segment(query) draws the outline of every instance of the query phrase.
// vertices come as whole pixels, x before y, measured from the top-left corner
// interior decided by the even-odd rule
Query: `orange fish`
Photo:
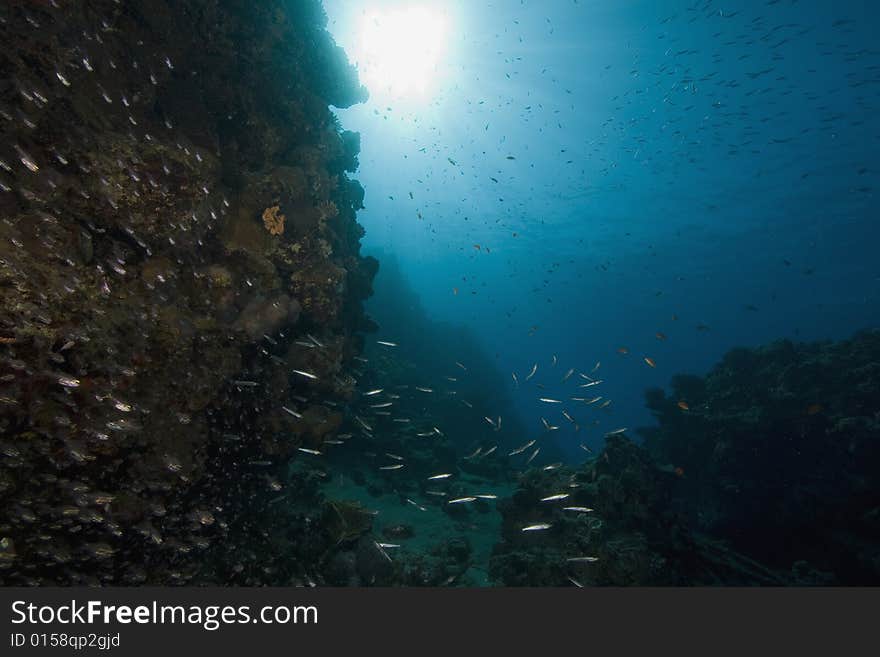
[[[680,401],[676,404],[680,409],[685,411],[689,410],[689,405],[684,401]]]
[[[655,369],[656,365],[656,364],[654,360],[648,357],[644,357],[644,360],[646,364]]]
[[[683,468],[679,467],[674,468],[674,472],[678,477],[682,477],[684,476],[684,472]]]
[[[817,403],[812,405],[808,406],[806,411],[808,415],[815,415],[823,410],[823,406]]]
[[[666,341],[667,337],[664,333],[660,332],[658,332],[654,334],[656,338],[661,341]]]
[[[625,355],[629,353],[629,351],[627,347],[619,347],[616,351],[620,354]]]

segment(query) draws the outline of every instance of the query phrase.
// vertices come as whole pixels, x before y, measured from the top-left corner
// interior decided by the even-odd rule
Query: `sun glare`
[[[373,95],[386,95],[396,98],[427,95],[436,79],[445,50],[448,26],[448,19],[444,12],[424,7],[411,7],[380,12],[368,12],[364,18],[360,35],[360,47],[357,59],[361,79]]]

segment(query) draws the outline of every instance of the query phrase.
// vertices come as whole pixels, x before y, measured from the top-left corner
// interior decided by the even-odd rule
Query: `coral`
[[[332,546],[323,530],[314,476],[287,477],[288,465],[299,444],[311,443],[339,427],[341,414],[330,405],[350,394],[349,369],[361,345],[356,330],[369,325],[362,308],[375,267],[361,256],[351,169],[357,150],[346,146],[328,104],[341,107],[365,98],[354,71],[325,29],[326,21],[316,0],[263,4],[131,0],[121,12],[115,0],[94,0],[86,13],[75,3],[39,3],[11,0],[0,26],[7,47],[0,54],[5,76],[40,88],[40,96],[22,96],[17,85],[0,86],[0,105],[21,120],[0,121],[0,159],[17,164],[2,182],[11,190],[0,194],[0,516],[0,585],[297,583],[308,581]],[[303,367],[319,375],[322,397],[296,421],[281,409],[311,391],[307,382],[291,380],[286,356],[308,330],[329,346]],[[317,242],[318,205],[339,211],[323,243]],[[289,282],[312,279],[310,315]],[[24,150],[37,167],[20,166],[13,144]],[[295,234],[298,253],[284,245]],[[137,61],[139,74],[122,65]],[[96,34],[94,15],[105,23]]]
[[[877,440],[880,429],[874,392],[880,387],[880,332],[863,332],[844,342],[803,344],[781,341],[760,348],[731,350],[705,377],[675,377],[670,398],[660,390],[649,391],[648,402],[660,425],[642,431],[648,448],[658,461],[680,469],[677,504],[699,530],[726,540],[753,559],[787,571],[799,562],[798,572],[830,572],[840,584],[880,584],[880,565],[868,555],[880,551],[878,528],[868,520],[880,509],[880,451]],[[689,404],[685,412],[676,403],[682,399]]]
[[[271,235],[283,235],[284,229],[285,216],[279,213],[280,207],[276,205],[265,209],[262,215],[264,225]]]

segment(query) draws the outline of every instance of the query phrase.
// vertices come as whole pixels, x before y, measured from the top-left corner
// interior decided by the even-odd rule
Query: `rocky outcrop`
[[[288,484],[284,465],[291,456],[339,427],[342,412],[334,405],[352,393],[348,365],[360,349],[359,331],[370,326],[360,304],[370,293],[376,262],[358,255],[362,230],[355,219],[364,191],[349,175],[357,168],[358,136],[343,132],[328,106],[344,107],[366,98],[352,67],[324,29],[326,20],[317,0],[251,3],[231,0],[40,2],[10,1],[0,11],[0,31],[6,44],[0,56],[0,557],[2,584],[285,583],[308,572],[309,561],[326,552],[322,539],[292,541],[285,552],[254,528]],[[290,531],[319,517],[290,509]],[[301,502],[316,498],[315,487],[303,486]]]
[[[648,392],[648,404],[660,425],[643,431],[647,447],[658,461],[679,468],[678,506],[696,528],[724,539],[747,554],[774,567],[797,572],[797,577],[810,583],[880,584],[880,415],[876,392],[880,387],[880,331],[859,333],[848,341],[805,344],[780,341],[758,349],[734,349],[705,377],[681,376],[673,379],[671,396],[657,389]]]

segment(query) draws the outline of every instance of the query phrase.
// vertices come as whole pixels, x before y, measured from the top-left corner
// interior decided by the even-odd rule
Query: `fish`
[[[566,419],[570,422],[574,424],[575,422],[574,418],[570,415],[564,410],[563,409],[562,413]]]
[[[494,428],[496,425],[494,420],[487,416],[484,416],[484,418],[488,424]]]
[[[594,380],[596,381],[587,382],[589,383],[579,385],[579,388],[586,388],[601,384],[604,380]]]
[[[354,418],[365,430],[371,433],[373,432],[373,428],[369,425],[362,419],[359,416],[355,415]]]
[[[552,525],[548,523],[539,523],[537,524],[529,525],[521,529],[522,532],[539,531],[550,529]]]
[[[374,543],[376,547],[382,555],[390,561],[392,561],[391,557],[387,554],[387,552],[383,549],[379,543],[374,541]]]
[[[453,474],[451,473],[442,473],[440,474],[431,476],[426,479],[430,481],[433,480],[440,480],[449,478],[453,476]]]
[[[580,446],[580,448],[587,452],[591,454],[593,453],[593,450],[592,450],[588,447],[582,443],[578,446]]]
[[[595,373],[601,366],[601,361],[597,361],[597,362],[593,368],[590,373],[591,374]]]
[[[496,451],[498,446],[496,445],[495,445],[482,454],[483,459]]]
[[[552,366],[554,366],[555,367],[558,361],[557,358],[556,354],[552,355]]]
[[[622,355],[625,355],[629,353],[629,349],[626,347],[619,347],[616,352]]]
[[[294,373],[311,380],[316,380],[319,378],[315,374],[306,371],[294,369],[293,372]]]
[[[376,395],[381,393],[384,389],[380,388],[368,391],[364,393],[363,392],[363,396],[371,396]]]
[[[584,588],[583,584],[582,584],[570,576],[567,576],[568,580],[577,587],[580,588]]]
[[[415,506],[421,511],[427,511],[427,510],[424,506],[420,505],[411,499],[406,497],[406,501],[411,504]]]
[[[415,386],[414,388],[419,391],[421,392],[428,393],[434,393],[433,389],[424,387]]]
[[[475,458],[481,453],[482,449],[481,447],[471,454],[471,455],[463,457],[466,460],[471,460]]]
[[[567,381],[573,374],[574,372],[574,368],[570,368],[566,373],[562,379],[563,383]]]
[[[467,371],[467,368],[461,363],[457,361],[456,360],[455,365],[461,368],[462,370]]]
[[[541,397],[543,398],[539,398],[539,401],[546,403],[552,403],[557,404],[564,403],[560,400],[559,400],[551,398],[545,398]]]
[[[515,372],[512,372],[511,375],[516,386],[517,385],[518,386],[519,385],[519,381],[517,376]]]
[[[655,335],[656,338],[661,341],[666,341],[667,337],[664,333],[660,332],[656,332]]]
[[[545,471],[549,471],[557,469],[563,466],[561,462],[557,462],[555,463],[549,464],[543,467],[542,470]]]
[[[370,408],[380,409],[381,408],[385,408],[389,407],[393,405],[393,402],[384,402],[386,403],[375,404],[370,406]]]
[[[312,455],[322,455],[322,452],[312,449],[299,447],[298,450],[305,453]]]
[[[561,508],[564,511],[570,511],[582,513],[588,513],[594,510],[591,508],[579,506],[569,506]]]
[[[535,363],[532,368],[529,374],[525,377],[525,381],[529,380],[533,377],[536,372],[538,368],[538,365],[539,364]]]
[[[624,428],[620,428],[609,432],[605,434],[605,437],[609,437],[622,434],[626,432],[627,428],[625,426]]]
[[[590,556],[583,556],[579,557],[573,557],[565,559],[568,562],[595,562],[599,560],[598,557]]]
[[[473,496],[463,497],[454,499],[447,502],[449,504],[453,504],[468,503],[476,500],[477,498]]]
[[[540,451],[540,447],[535,449],[535,450],[526,462],[526,466],[527,465],[537,456]]]
[[[656,368],[656,363],[652,358],[648,357],[644,357],[644,362],[648,365],[653,368]]]
[[[405,465],[403,464],[394,464],[392,465],[382,466],[378,469],[383,470],[397,470],[405,467]]]
[[[386,452],[385,455],[395,460],[402,461],[405,459],[401,456]]]
[[[483,499],[490,500],[498,499],[498,496],[494,494],[475,494],[474,497],[479,499]]]
[[[559,494],[554,494],[540,499],[541,502],[547,502],[558,501],[570,497],[570,494],[566,493],[557,493]]]
[[[679,408],[685,411],[689,410],[689,406],[687,402],[682,400],[681,400],[677,402],[678,409]]]
[[[388,341],[376,341],[376,343],[383,346],[392,347],[398,347],[397,343],[392,342]]]
[[[401,546],[399,544],[387,543],[378,543],[378,546],[385,549],[398,548]]]
[[[536,440],[532,440],[521,446],[515,449],[509,453],[509,456],[512,456],[520,454],[525,451],[530,447],[535,444]]]

